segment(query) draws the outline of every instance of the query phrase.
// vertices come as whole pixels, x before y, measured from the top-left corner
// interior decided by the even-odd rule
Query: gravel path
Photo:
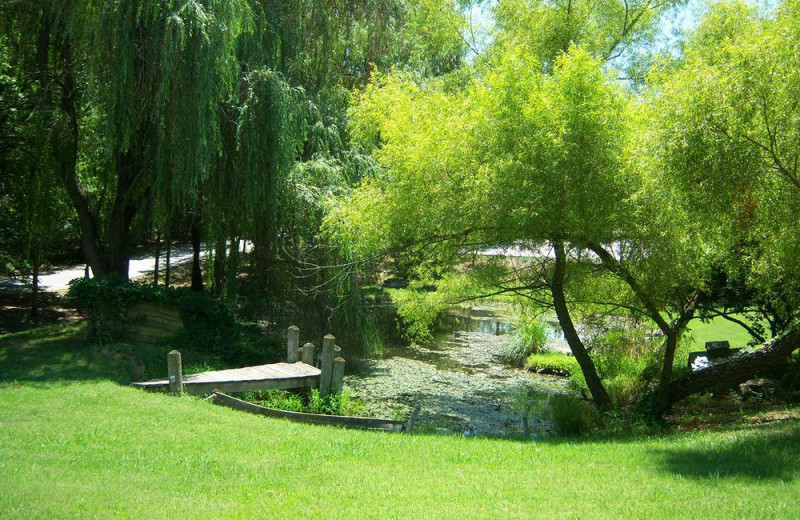
[[[418,425],[428,431],[507,436],[524,435],[522,404],[542,399],[566,385],[564,380],[529,373],[523,370],[510,368],[500,362],[500,356],[506,336],[498,336],[476,332],[456,332],[437,349],[418,346],[405,347],[386,359],[359,361],[353,373],[345,378],[345,384],[367,403],[370,413],[385,417],[406,417],[417,400],[422,404]],[[547,434],[550,430],[550,424],[529,416],[530,433],[534,435]]]

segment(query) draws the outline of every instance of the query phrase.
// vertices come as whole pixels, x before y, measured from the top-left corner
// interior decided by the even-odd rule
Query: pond
[[[513,327],[510,319],[502,314],[502,309],[474,308],[467,311],[451,312],[444,316],[446,330],[438,332],[430,344],[418,345],[386,339],[383,352],[379,358],[353,361],[344,383],[367,403],[370,413],[379,416],[394,418],[406,417],[417,401],[421,404],[418,426],[424,430],[445,433],[470,433],[495,436],[517,436],[526,434],[523,418],[527,419],[527,434],[544,435],[551,431],[551,425],[535,416],[536,403],[546,400],[549,394],[566,390],[566,380],[532,373],[505,365],[501,360],[502,350]],[[554,345],[559,346],[556,332],[551,335]]]

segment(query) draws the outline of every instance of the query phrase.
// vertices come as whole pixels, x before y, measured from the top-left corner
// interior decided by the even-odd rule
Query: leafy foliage
[[[101,344],[125,339],[132,322],[128,310],[138,302],[155,302],[178,307],[184,327],[175,337],[168,340],[173,348],[187,348],[194,351],[203,351],[216,354],[228,361],[246,362],[263,359],[263,353],[259,350],[255,351],[242,340],[240,329],[231,313],[224,304],[207,293],[199,293],[185,289],[167,289],[124,279],[115,274],[102,277],[74,279],[70,283],[68,299],[89,321],[89,336],[91,341]]]
[[[318,389],[314,388],[306,396],[281,390],[270,390],[248,394],[245,398],[262,406],[281,410],[331,415],[354,416],[364,416],[366,407],[363,402],[353,397],[349,391],[345,391],[339,394],[330,394],[324,397],[320,396]]]

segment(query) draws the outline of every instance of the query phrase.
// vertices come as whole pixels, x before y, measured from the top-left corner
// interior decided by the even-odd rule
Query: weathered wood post
[[[180,351],[174,350],[168,353],[168,377],[170,392],[174,395],[182,395],[183,391],[182,364]]]
[[[300,344],[299,335],[300,332],[298,326],[293,325],[287,328],[287,363],[296,363],[299,359],[299,348]]]
[[[414,407],[405,426],[405,432],[410,433],[413,429],[416,424],[418,416],[420,412],[421,406],[419,402],[417,402]]]
[[[342,393],[345,362],[344,358],[340,357],[336,357],[333,361],[332,375],[331,386],[331,394],[340,394]]]
[[[331,386],[333,363],[334,353],[335,337],[329,334],[323,337],[323,346],[321,360],[321,371],[319,392],[322,397],[327,396],[331,390]]]
[[[315,346],[311,343],[307,343],[301,348],[302,356],[302,362],[312,366],[314,366],[315,350]]]

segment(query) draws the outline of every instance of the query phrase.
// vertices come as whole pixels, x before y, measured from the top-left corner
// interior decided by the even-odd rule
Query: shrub
[[[227,361],[249,361],[258,356],[248,351],[241,339],[241,332],[233,315],[223,303],[206,292],[198,292],[187,289],[180,289],[172,293],[170,300],[178,305],[184,327],[171,342],[176,348],[186,347],[218,354]]]
[[[641,393],[644,387],[640,376],[653,361],[653,357],[657,351],[658,340],[647,339],[644,329],[634,327],[629,329],[613,328],[594,338],[590,344],[593,361],[610,397],[616,407],[623,407],[636,400],[637,395]],[[584,392],[588,389],[581,370],[576,370],[571,375],[571,384],[575,388]]]
[[[597,428],[600,424],[600,415],[595,408],[584,401],[570,394],[555,394],[550,397],[545,408],[546,417],[551,420],[559,434],[566,436],[577,436],[589,433]]]
[[[527,359],[533,354],[538,354],[544,349],[547,342],[547,332],[545,326],[537,319],[524,319],[510,335],[509,341],[504,347],[502,355],[504,361],[515,366],[521,366],[525,365]]]
[[[157,302],[178,307],[184,328],[167,342],[174,348],[183,348],[214,353],[229,361],[248,361],[256,358],[261,359],[260,352],[251,352],[247,344],[241,341],[241,331],[233,315],[221,301],[214,298],[208,293],[192,291],[188,289],[169,289],[123,279],[116,274],[99,277],[71,280],[67,298],[89,321],[89,335],[92,342],[101,344],[125,340],[131,321],[127,313],[134,304],[142,302]]]
[[[614,328],[594,338],[591,344],[594,360],[600,377],[604,379],[612,379],[622,375],[638,375],[645,368],[653,350],[644,337],[643,332],[637,329],[628,329]]]
[[[67,296],[67,301],[89,320],[89,337],[92,342],[101,344],[125,339],[127,328],[130,322],[127,316],[129,307],[140,301],[158,301],[164,297],[158,290],[148,285],[132,282],[123,278],[116,274],[111,274],[106,276],[91,278],[80,278],[70,281]]]

